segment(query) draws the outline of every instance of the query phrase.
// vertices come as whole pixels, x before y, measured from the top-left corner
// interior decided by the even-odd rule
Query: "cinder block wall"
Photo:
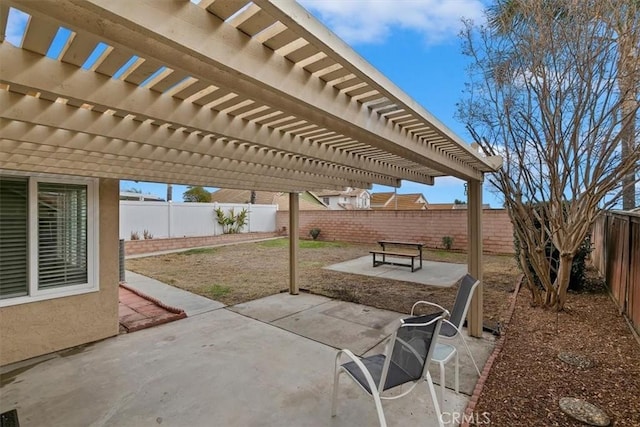
[[[132,255],[149,253],[172,250],[233,243],[258,239],[263,239],[273,237],[277,237],[279,233],[265,232],[258,232],[254,233],[249,233],[227,234],[211,236],[154,239],[125,241],[125,255]]]
[[[447,235],[453,238],[453,249],[467,251],[467,210],[447,210],[387,211],[361,210],[331,211],[300,211],[300,235],[306,238],[311,228],[321,228],[320,240],[353,242],[360,243],[374,243],[379,240],[398,240],[421,241],[431,248],[442,248],[442,238]],[[484,251],[488,253],[505,254],[514,254],[513,241],[513,229],[506,210],[502,209],[483,210],[483,241]],[[289,222],[289,212],[280,210],[277,214],[276,226],[279,231],[287,230]]]

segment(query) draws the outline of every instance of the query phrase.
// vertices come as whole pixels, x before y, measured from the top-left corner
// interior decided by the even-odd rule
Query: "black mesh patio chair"
[[[455,360],[456,364],[455,375],[455,391],[458,392],[458,364],[457,349],[444,342],[449,341],[453,341],[459,336],[470,357],[478,376],[480,376],[480,371],[463,335],[460,331],[463,324],[474,293],[480,282],[469,274],[466,274],[461,281],[458,290],[452,311],[449,319],[444,319],[439,332],[439,338],[440,342],[431,360],[439,364],[440,372],[441,402],[443,401],[444,383],[444,364],[451,360]],[[442,306],[428,301],[418,301],[412,307],[411,314],[413,315],[416,308],[421,305],[428,305],[438,308],[436,309],[447,311]]]
[[[438,337],[443,318],[449,313],[445,312],[401,319],[399,326],[390,338],[386,347],[385,353],[359,358],[347,349],[340,350],[336,357],[332,403],[332,416],[336,416],[339,379],[341,374],[345,373],[365,392],[373,398],[379,421],[381,426],[386,427],[386,422],[381,402],[382,399],[397,399],[405,396],[413,390],[418,383],[426,382],[436,414],[439,427],[444,427],[434,387],[428,368]],[[408,383],[412,383],[410,388],[398,395],[388,396],[383,396],[383,392]],[[342,364],[343,356],[351,360]]]

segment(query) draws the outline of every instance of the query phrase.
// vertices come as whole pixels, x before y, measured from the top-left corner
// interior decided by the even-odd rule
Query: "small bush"
[[[132,231],[130,234],[130,240],[140,240],[140,237],[138,232],[136,231]]]
[[[313,238],[311,239],[316,240],[320,234],[321,230],[318,228],[312,228],[311,230],[310,228],[309,235]]]
[[[453,238],[450,236],[444,236],[443,238],[442,236],[442,241],[443,247],[447,250],[451,250],[451,249],[453,245]]]
[[[217,223],[221,225],[223,229],[223,234],[232,234],[239,233],[243,227],[247,225],[248,221],[248,211],[243,208],[237,215],[232,207],[227,216],[222,209],[218,207],[219,208],[214,209],[214,213]]]
[[[147,240],[153,239],[153,237],[152,233],[145,229],[143,232],[143,237],[146,241]]]

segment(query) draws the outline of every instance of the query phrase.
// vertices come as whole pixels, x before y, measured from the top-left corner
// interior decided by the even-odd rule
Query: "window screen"
[[[24,178],[0,177],[0,299],[28,295],[28,180]]]
[[[38,289],[45,289],[78,284],[84,284],[88,282],[88,225],[87,185],[38,182]]]

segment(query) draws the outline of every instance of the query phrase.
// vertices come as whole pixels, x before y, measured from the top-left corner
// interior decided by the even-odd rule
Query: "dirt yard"
[[[161,281],[230,305],[244,302],[288,290],[288,239],[279,239],[260,242],[240,244],[208,249],[196,249],[169,255],[127,260],[126,268]],[[370,249],[377,249],[375,245],[354,244],[303,240],[300,244],[299,261],[299,282],[301,290],[334,298],[400,312],[408,313],[413,303],[418,300],[429,300],[451,308],[457,287],[447,289],[327,270],[326,266],[368,255]],[[487,255],[484,259],[484,293],[485,325],[495,328],[502,319],[519,274],[513,256],[495,256]],[[442,251],[425,251],[424,256],[426,260],[466,263],[466,254]]]

